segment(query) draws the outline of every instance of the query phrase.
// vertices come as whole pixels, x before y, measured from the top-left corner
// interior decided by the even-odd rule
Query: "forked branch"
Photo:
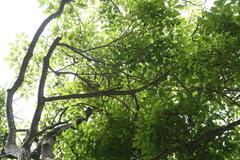
[[[55,49],[59,43],[59,42],[61,39],[61,37],[57,37],[51,45],[47,54],[43,59],[43,63],[42,72],[39,85],[38,92],[37,108],[36,108],[30,128],[30,131],[23,145],[24,148],[29,149],[37,133],[39,123],[44,106],[45,106],[44,93],[45,84],[47,76],[47,73],[49,66],[50,59]]]
[[[43,32],[45,28],[52,20],[60,15],[63,11],[65,4],[69,2],[71,0],[62,0],[62,1],[58,10],[59,11],[57,11],[44,20],[36,32],[30,44],[26,54],[22,62],[22,63],[19,74],[15,82],[11,88],[7,90],[7,95],[6,112],[7,116],[8,126],[9,133],[6,146],[12,145],[16,145],[16,128],[14,120],[12,104],[13,102],[13,97],[15,93],[21,85],[23,83],[25,74],[29,63],[33,55],[34,50],[39,38]]]

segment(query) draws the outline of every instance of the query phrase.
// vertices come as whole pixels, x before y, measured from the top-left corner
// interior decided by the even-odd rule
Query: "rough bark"
[[[30,152],[27,150],[23,148],[21,148],[19,149],[18,160],[31,160]]]
[[[53,149],[56,139],[57,138],[53,137],[49,136],[51,137],[46,137],[43,141],[41,145],[41,147],[42,159],[47,160],[52,160],[54,157]]]
[[[23,159],[29,159],[30,155],[29,153],[30,147],[19,148],[16,144],[16,127],[14,119],[13,110],[13,105],[12,107],[13,102],[13,98],[16,91],[17,91],[24,81],[25,74],[29,63],[33,55],[34,50],[38,40],[46,27],[52,20],[61,15],[64,9],[65,4],[72,0],[62,0],[59,9],[54,13],[44,20],[37,30],[30,44],[26,54],[22,62],[21,68],[17,78],[13,85],[7,92],[6,107],[6,111],[8,126],[8,136],[6,144],[4,148],[4,155],[2,156],[10,157],[14,157],[22,160]]]
[[[43,59],[43,63],[42,72],[39,85],[38,92],[38,98],[37,107],[34,114],[30,128],[29,134],[27,136],[25,141],[23,145],[24,148],[29,149],[30,149],[32,143],[37,133],[39,123],[43,109],[45,105],[44,92],[45,84],[47,76],[47,73],[49,66],[50,59],[54,51],[58,44],[61,39],[61,37],[57,37],[52,44],[47,54]]]

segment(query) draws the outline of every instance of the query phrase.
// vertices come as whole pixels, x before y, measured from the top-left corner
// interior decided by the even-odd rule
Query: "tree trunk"
[[[45,160],[52,160],[54,159],[54,155],[53,151],[54,145],[56,140],[55,137],[49,136],[51,137],[46,137],[43,141],[41,145],[41,151],[42,159]]]
[[[18,156],[18,160],[31,160],[30,152],[23,148],[20,148],[19,151]]]

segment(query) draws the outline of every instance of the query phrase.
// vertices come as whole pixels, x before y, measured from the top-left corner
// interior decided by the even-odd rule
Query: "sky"
[[[26,33],[31,39],[35,32],[45,17],[39,7],[37,0],[2,0],[0,7],[0,86],[4,86],[5,88],[9,88],[14,81],[14,71],[10,70],[8,65],[4,60],[8,52],[9,43],[14,42],[16,35],[20,33]],[[32,116],[33,110],[33,104],[36,99],[30,99],[26,104],[26,100],[23,98],[19,98],[19,96],[15,96],[14,98],[17,99],[14,104],[14,110],[16,119],[23,122],[23,119],[30,120]]]
[[[0,73],[4,73],[5,74],[1,74],[0,81],[0,85],[7,86],[9,86],[11,81],[13,78],[13,71],[12,71],[8,69],[8,65],[4,62],[4,57],[7,55],[8,51],[8,45],[9,43],[14,41],[16,34],[21,33],[25,33],[30,36],[31,38],[44,17],[41,10],[38,6],[38,4],[37,0],[4,0],[1,2],[0,9],[0,63]],[[214,0],[207,0],[206,5],[207,9],[208,8],[213,5]]]
[[[205,2],[204,6],[209,9],[213,6],[215,0],[206,0],[206,4]]]
[[[32,36],[43,19],[43,15],[41,10],[38,6],[38,4],[37,0],[3,0],[2,2],[1,0],[0,11],[0,65],[0,71],[1,75],[0,80],[0,84],[4,86],[9,85],[12,78],[13,72],[14,71],[9,71],[8,66],[4,61],[4,57],[7,56],[9,43],[14,41],[16,34],[21,33],[25,33],[31,37],[33,37]]]
[[[0,7],[0,76],[0,86],[4,86],[5,88],[9,88],[14,81],[14,71],[10,70],[8,65],[4,59],[8,53],[9,43],[14,42],[16,34],[23,33],[27,34],[31,39],[38,27],[44,19],[45,16],[43,15],[42,11],[39,7],[37,0],[2,0]],[[35,99],[31,98],[27,101],[23,98],[18,98],[17,96],[14,98],[18,99],[15,104],[14,109],[15,115],[20,121],[24,119],[30,120],[32,116],[34,110],[33,106]],[[210,8],[213,4],[214,0],[207,0],[205,7]]]

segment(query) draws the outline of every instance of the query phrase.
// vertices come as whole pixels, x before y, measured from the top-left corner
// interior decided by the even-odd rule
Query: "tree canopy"
[[[0,145],[3,149],[0,157],[15,158],[22,160],[39,159],[114,160],[153,160],[157,159],[176,160],[239,160],[240,140],[239,132],[240,118],[240,70],[240,27],[239,0],[216,0],[212,9],[206,9],[199,1],[175,0],[75,0],[38,0],[48,16],[39,27],[31,41],[23,34],[18,36],[16,42],[12,45],[8,58],[9,63],[16,71],[16,80],[8,90],[0,93],[0,108],[1,127]],[[38,99],[32,121],[27,127],[16,123],[13,112],[13,97],[16,93],[24,97],[34,96]]]

